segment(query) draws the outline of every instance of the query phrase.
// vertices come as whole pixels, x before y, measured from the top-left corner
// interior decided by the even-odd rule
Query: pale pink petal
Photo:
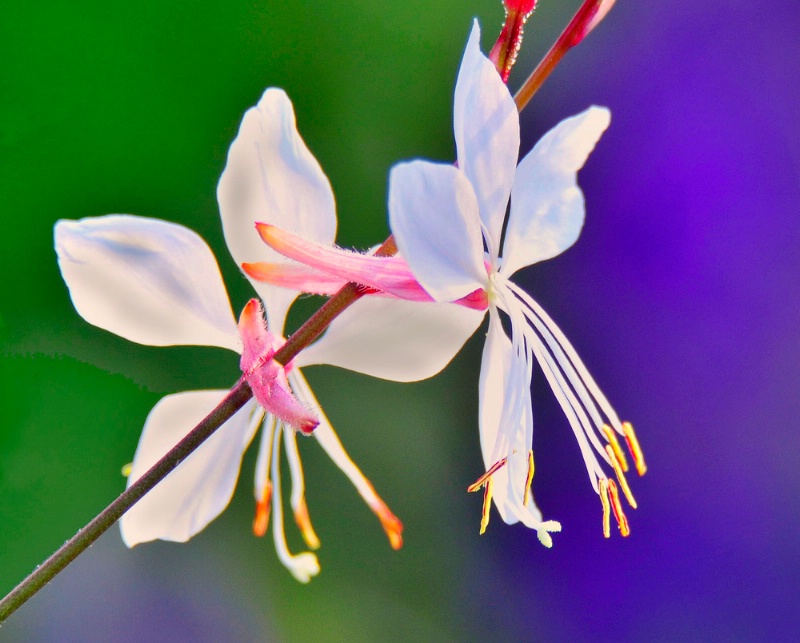
[[[493,64],[480,50],[480,28],[475,20],[463,57],[456,85],[454,104],[454,127],[458,164],[472,183],[479,205],[481,218],[489,233],[493,252],[498,253],[502,229],[519,153],[519,115],[513,99]]]
[[[306,293],[321,295],[333,295],[348,282],[344,279],[331,276],[300,264],[256,262],[258,263],[242,263],[242,269],[248,277],[257,281]]]
[[[241,409],[151,491],[147,494],[122,517],[120,523],[123,540],[128,547],[156,539],[184,542],[200,531],[223,511],[230,501],[237,481],[243,453],[251,441],[257,426],[249,420],[256,405],[251,402]],[[167,396],[157,403],[148,416],[137,448],[128,482],[129,487],[173,447],[225,397],[228,391],[194,391]]]
[[[292,362],[297,365],[327,364],[394,381],[416,381],[433,376],[446,366],[476,329],[485,315],[485,311],[478,311],[451,304],[422,303],[370,296],[357,301],[336,318],[321,339],[302,351]]]
[[[362,254],[342,249],[332,245],[318,244],[282,229],[271,225],[258,223],[257,229],[264,243],[283,255],[333,277],[360,284],[406,299],[417,301],[431,301],[431,297],[421,287],[405,260],[399,257],[380,257]]]
[[[230,147],[226,166],[219,183],[217,193],[226,241],[236,264],[280,260],[279,256],[260,241],[254,229],[255,221],[262,221],[274,224],[317,242],[331,244],[335,238],[336,224],[335,204],[332,189],[318,162],[307,148],[296,127],[294,111],[290,100],[282,90],[271,88],[266,91],[257,105],[246,112],[237,137]],[[298,294],[286,289],[276,289],[253,280],[253,285],[266,305],[270,328],[282,333],[287,309]]]
[[[454,301],[478,289],[488,287],[478,206],[474,192],[464,173],[451,165],[437,164],[424,161],[413,161],[393,166],[390,175],[389,202],[390,225],[400,253],[423,288],[437,301]]]
[[[601,135],[609,125],[611,115],[607,109],[594,106],[582,113],[563,121],[544,136],[521,162],[518,168],[512,194],[510,214],[503,249],[502,273],[508,277],[518,269],[558,255],[573,244],[580,234],[585,214],[583,194],[577,184],[577,172],[583,165]]]
[[[283,366],[272,359],[278,344],[277,339],[267,330],[260,301],[252,298],[245,307],[240,317],[239,329],[244,347],[240,363],[241,370],[257,401],[265,410],[301,432],[308,433],[314,430],[319,422],[315,415],[295,398],[290,389]]]
[[[76,309],[86,321],[135,342],[156,346],[179,345],[203,345],[223,347],[239,352],[239,344],[235,321],[217,263],[207,244],[194,232],[180,225],[160,220],[127,215],[108,215],[75,221],[61,220],[56,223],[54,234],[58,263]]]

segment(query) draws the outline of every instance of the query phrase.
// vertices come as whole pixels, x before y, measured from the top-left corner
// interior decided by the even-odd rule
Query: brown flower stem
[[[0,624],[41,589],[79,555],[90,546],[137,502],[193,452],[221,426],[252,398],[252,392],[246,381],[241,378],[219,405],[149,470],[75,535],[39,566],[0,601]],[[336,317],[365,293],[363,287],[354,283],[348,283],[319,308],[286,342],[273,358],[283,364],[287,363],[319,336]],[[374,254],[381,256],[388,256],[396,253],[396,246],[391,235]]]
[[[186,458],[252,397],[250,387],[244,380],[240,380],[219,405],[148,471],[99,514],[30,574],[19,585],[0,601],[0,624],[93,543],[129,509]]]

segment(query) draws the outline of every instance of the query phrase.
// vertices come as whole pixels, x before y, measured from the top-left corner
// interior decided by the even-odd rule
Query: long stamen
[[[291,504],[293,509],[295,522],[300,530],[303,538],[310,549],[314,550],[320,548],[320,542],[311,524],[304,493],[305,489],[304,476],[298,449],[296,433],[290,427],[283,425],[284,442],[292,480]]]
[[[509,312],[512,319],[512,328],[522,327],[522,334],[526,336],[534,355],[551,387],[568,420],[581,449],[590,476],[594,482],[595,477],[600,477],[604,475],[587,440],[587,435],[591,440],[594,436],[591,423],[585,413],[584,408],[575,397],[573,391],[564,379],[562,371],[556,364],[539,337],[519,316],[519,312]],[[593,445],[599,453],[604,454],[599,443],[595,444],[596,438],[593,439]],[[514,311],[518,308],[522,308],[515,298],[516,305],[510,305],[509,310]],[[508,286],[514,286],[509,281]]]
[[[626,472],[629,470],[627,460],[614,431],[608,424],[602,424],[602,430],[614,452],[615,455],[623,471]]]
[[[621,506],[619,489],[615,481],[607,479],[595,456],[596,452],[612,466],[622,491],[631,507],[636,508],[637,504],[625,476],[629,465],[612,426],[601,421],[597,404],[625,438],[640,475],[646,471],[643,453],[630,423],[621,423],[572,347],[558,328],[530,296],[506,279],[495,279],[496,302],[511,317],[512,335],[522,335],[522,343],[532,351],[569,421],[581,448],[590,476],[594,476],[603,506],[603,530],[606,537],[610,534],[610,512],[613,511],[623,537],[630,534],[630,527]],[[609,444],[600,445],[598,435],[603,435]],[[518,357],[520,342],[512,342]],[[590,421],[585,411],[590,411],[595,422]],[[587,438],[592,441],[593,450],[588,446]]]
[[[630,452],[633,458],[639,475],[642,476],[647,472],[647,466],[644,459],[644,455],[634,431],[632,424],[629,422],[624,422],[622,425],[623,432]]]
[[[521,301],[523,314],[547,345],[558,365],[559,379],[562,371],[571,384],[565,389],[576,392],[581,401],[581,405],[575,402],[575,407],[581,417],[584,418],[584,411],[590,415],[595,426],[600,427],[603,423],[600,413],[584,381],[564,352],[559,342],[544,322],[528,304],[529,296],[510,281],[506,281],[509,288]],[[585,431],[593,446],[598,452],[602,453],[602,446],[591,423],[587,419],[582,422]],[[520,297],[523,293],[527,297]],[[573,398],[571,392],[569,398]]]
[[[621,467],[611,446],[607,444],[606,451],[610,462],[624,494],[629,503],[632,508],[636,509],[638,506],[628,484]]]
[[[531,449],[528,454],[528,471],[526,479],[525,490],[523,502],[523,506],[527,506],[529,502],[531,493],[531,487],[535,469],[534,465],[533,452]]]
[[[486,481],[485,486],[482,509],[479,535],[484,535],[489,522],[491,502],[493,494],[493,486],[494,482],[492,478],[488,478]]]
[[[468,492],[474,492],[479,490],[491,477],[499,469],[506,464],[508,458],[503,458],[496,462],[472,484],[467,489]]]
[[[617,487],[613,480],[609,479],[608,482],[608,489],[613,512],[619,526],[621,535],[624,537],[630,536],[630,530],[627,519],[623,511],[618,492]]]
[[[586,437],[586,427],[588,420],[583,413],[583,409],[578,404],[549,354],[548,355],[543,345],[539,345],[536,349],[536,357],[549,384],[570,425],[577,440],[592,482],[604,475],[602,468],[596,458],[595,454]]]
[[[253,532],[255,536],[262,537],[266,534],[268,527],[271,508],[271,502],[273,491],[273,486],[270,480],[267,480],[262,491],[262,497],[256,501],[256,512],[253,524]]]
[[[597,484],[603,511],[602,522],[602,527],[604,538],[610,538],[610,518],[611,508],[609,499],[608,482],[606,478],[599,478]]]
[[[276,430],[273,435],[271,461],[272,478],[274,482],[274,494],[275,500],[273,514],[273,537],[278,557],[284,565],[298,581],[305,583],[318,574],[320,569],[317,558],[312,552],[303,552],[297,555],[290,554],[284,533],[280,478],[280,431]]]
[[[568,357],[589,392],[615,429],[621,430],[621,421],[608,400],[596,383],[574,348],[560,329],[542,307],[527,293],[509,280],[509,286],[517,296],[519,296],[530,309],[545,325]]]
[[[256,423],[263,422],[257,461],[256,466],[255,485],[256,510],[253,525],[253,534],[259,537],[265,536],[268,529],[273,491],[273,486],[271,482],[269,473],[270,469],[271,450],[276,421],[275,417],[270,414],[265,414],[261,407],[257,407],[250,421]]]
[[[402,523],[391,511],[384,501],[378,495],[371,483],[352,460],[346,452],[328,419],[322,411],[317,400],[308,384],[299,369],[293,369],[288,376],[292,388],[296,395],[307,407],[315,409],[320,419],[320,424],[314,432],[314,436],[327,454],[336,465],[349,479],[368,506],[379,519],[393,549],[397,550],[401,548],[403,543],[402,535],[403,527]]]

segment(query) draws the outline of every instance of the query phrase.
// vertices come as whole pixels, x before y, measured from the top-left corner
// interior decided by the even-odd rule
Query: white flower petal
[[[486,288],[487,280],[478,207],[474,192],[463,172],[451,165],[437,164],[425,161],[413,161],[394,166],[390,172],[389,205],[390,225],[400,252],[421,285],[436,301],[454,301],[480,288]]]
[[[544,136],[520,163],[513,186],[510,214],[503,250],[503,261],[501,271],[505,276],[510,276],[520,268],[556,256],[572,245],[579,236],[585,215],[583,194],[578,186],[576,173],[583,165],[599,138],[610,122],[610,112],[604,108],[593,106],[582,113],[563,121]]]
[[[336,231],[336,218],[334,197],[329,181],[297,131],[294,112],[290,100],[282,90],[271,88],[266,91],[257,105],[246,112],[238,134],[229,151],[227,163],[219,182],[217,193],[225,238],[236,265],[263,261],[272,262],[285,260],[261,241],[255,229],[256,221],[273,224],[310,240],[332,245]],[[265,304],[270,330],[282,334],[286,312],[298,293],[291,290],[269,286],[250,279]]]
[[[455,305],[417,302],[377,297],[366,297],[359,300],[336,318],[321,339],[304,350],[295,358],[294,363],[299,366],[327,364],[394,381],[415,381],[431,377],[445,367],[479,325],[486,313]]]
[[[485,468],[489,470],[496,462],[506,456],[506,449],[498,445],[501,419],[504,408],[506,383],[508,379],[512,356],[511,342],[503,329],[499,315],[492,309],[490,314],[486,342],[483,350],[479,386],[479,420],[481,449]]]
[[[215,258],[206,243],[194,232],[180,225],[156,219],[126,215],[108,215],[75,221],[61,220],[56,223],[54,234],[58,263],[76,309],[86,321],[134,342],[156,346],[179,345],[209,345],[239,351],[238,332],[225,288]]]
[[[494,253],[498,253],[502,229],[519,153],[519,115],[514,101],[492,62],[480,50],[480,27],[475,21],[462,61],[456,85],[454,104],[454,129],[459,167],[471,181],[480,207],[480,216],[489,233]]]
[[[493,500],[502,519],[508,524],[520,522],[531,528],[540,529],[541,515],[532,498],[523,504],[527,474],[527,457],[531,447],[524,425],[524,417],[519,418],[517,425],[509,424],[504,414],[509,404],[513,404],[513,394],[529,395],[529,391],[510,391],[509,387],[515,386],[512,362],[512,345],[503,328],[499,315],[492,311],[486,343],[484,347],[479,386],[479,409],[481,446],[484,463],[487,471],[502,458],[507,458],[507,462],[492,475],[493,487]]]
[[[223,425],[180,465],[124,515],[120,522],[123,540],[128,547],[156,539],[184,542],[200,531],[223,511],[231,499],[237,480],[243,454],[253,437],[258,424],[249,421],[255,406],[255,402],[250,402]],[[127,486],[132,484],[174,446],[223,399],[228,391],[194,391],[167,396],[158,402],[147,418],[134,459]]]

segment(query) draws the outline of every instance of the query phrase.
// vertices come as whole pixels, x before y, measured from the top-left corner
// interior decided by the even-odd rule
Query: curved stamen
[[[292,486],[290,501],[293,511],[295,520],[304,540],[310,549],[314,550],[320,548],[320,542],[311,524],[304,493],[305,489],[303,470],[297,445],[297,437],[295,432],[289,427],[284,426],[284,443],[291,474]]]
[[[563,333],[546,312],[530,295],[510,281],[510,287],[527,305],[545,325],[549,329],[576,369],[581,379],[602,411],[610,421],[611,425],[616,429],[618,433],[623,434],[621,423],[618,416],[578,355],[574,348]]]
[[[509,299],[502,288],[497,288],[497,294],[512,322],[512,333],[517,333],[524,337],[530,350],[531,357],[527,360],[531,364],[534,356],[542,369],[573,430],[584,458],[587,470],[594,486],[596,478],[604,475],[591,447],[586,440],[587,436],[591,439],[593,435],[592,425],[585,413],[583,405],[579,403],[570,387],[564,379],[561,368],[556,364],[540,338],[535,332],[536,328],[526,323],[525,306],[516,298]],[[606,455],[598,442],[595,446],[605,460]],[[503,280],[505,285],[513,286],[508,280]]]
[[[380,498],[372,485],[349,456],[342,445],[331,424],[320,408],[319,404],[310,387],[299,369],[295,368],[289,373],[288,378],[294,392],[304,405],[317,411],[320,419],[320,424],[313,434],[324,450],[334,463],[348,478],[355,487],[359,494],[380,521],[393,549],[397,550],[401,548],[403,543],[402,536],[403,527],[402,523],[391,511],[384,501]]]
[[[317,558],[312,552],[303,552],[297,555],[290,554],[284,532],[280,472],[280,429],[273,431],[271,467],[275,501],[273,512],[273,536],[277,554],[282,563],[298,581],[305,583],[318,574],[320,569]]]

